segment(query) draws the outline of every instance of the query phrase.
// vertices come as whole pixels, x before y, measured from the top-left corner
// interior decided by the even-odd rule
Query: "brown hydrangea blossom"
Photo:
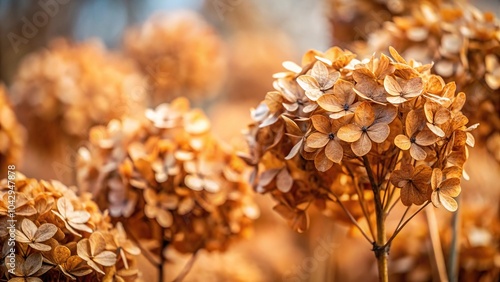
[[[141,26],[130,30],[126,34],[124,42],[127,53],[138,62],[149,79],[151,85],[154,105],[160,104],[175,97],[184,96],[194,99],[202,99],[212,97],[218,93],[226,74],[226,60],[223,43],[212,27],[199,15],[193,12],[185,11],[177,11],[173,13],[155,14]]]
[[[19,123],[12,108],[12,106],[7,97],[6,89],[4,85],[0,83],[0,172],[3,176],[7,174],[6,169],[8,165],[15,165],[20,163],[25,143],[25,136],[26,134],[24,128]]]
[[[12,281],[58,281],[66,279],[82,281],[139,281],[140,274],[136,266],[136,257],[140,254],[140,250],[117,229],[110,223],[110,219],[107,213],[101,213],[95,202],[91,201],[87,195],[77,196],[73,188],[68,188],[59,182],[30,179],[18,173],[14,182],[4,178],[0,183],[0,192],[1,198],[0,207],[0,240],[2,248],[0,271],[0,279]],[[15,249],[15,264],[10,264],[11,248]],[[15,196],[15,208],[8,207],[12,201],[12,196]],[[9,188],[15,184],[15,192]],[[13,228],[10,220],[16,220]],[[15,239],[15,246],[10,242]]]
[[[355,40],[366,40],[371,32],[381,27],[385,21],[389,20],[395,16],[407,15],[413,7],[428,1],[425,0],[409,1],[401,0],[327,0],[331,31],[333,36],[333,43],[337,45],[342,45],[347,44]],[[436,2],[450,2],[447,0],[437,0]]]
[[[103,124],[114,118],[118,118],[145,108],[145,97],[146,81],[133,61],[127,59],[119,55],[108,52],[100,42],[92,41],[81,43],[71,43],[63,39],[58,39],[51,42],[47,49],[28,55],[20,65],[11,88],[15,106],[19,116],[28,129],[30,144],[37,145],[45,150],[55,147],[65,141],[80,140],[86,136],[90,127],[99,124]],[[42,133],[45,138],[36,138]]]
[[[482,12],[470,5],[459,3],[428,3],[416,4],[407,15],[400,17],[394,17],[380,29],[371,33],[366,43],[356,42],[355,46],[359,53],[363,53],[369,56],[374,52],[385,51],[389,46],[393,46],[400,51],[403,57],[415,59],[425,63],[434,63],[433,71],[442,77],[434,89],[429,89],[429,93],[440,92],[447,82],[456,81],[456,90],[468,93],[468,100],[464,108],[464,113],[474,122],[478,122],[483,125],[474,133],[482,147],[486,144],[491,153],[500,161],[498,150],[498,137],[500,133],[500,78],[498,69],[500,57],[500,21],[490,12]]]
[[[179,98],[168,104],[161,104],[155,109],[148,109],[144,118],[113,120],[106,126],[98,126],[91,129],[89,145],[80,149],[78,177],[84,191],[90,191],[101,208],[109,210],[111,216],[124,224],[125,230],[139,240],[153,239],[157,242],[167,242],[180,252],[193,253],[200,249],[215,250],[225,250],[231,241],[248,233],[252,221],[259,213],[249,194],[250,190],[243,178],[244,163],[215,140],[210,133],[210,123],[200,110],[190,109],[188,101],[183,98]],[[160,245],[152,248],[157,255]]]
[[[251,153],[242,157],[255,168],[253,176],[254,187],[258,193],[270,193],[278,203],[275,208],[297,231],[304,231],[308,224],[307,210],[313,204],[330,215],[332,204],[339,204],[350,219],[374,246],[375,251],[388,250],[390,243],[403,226],[398,226],[392,237],[387,240],[380,224],[394,206],[400,202],[409,209],[412,205],[422,205],[419,211],[432,202],[437,206],[441,205],[450,210],[454,210],[453,199],[460,191],[460,179],[467,156],[466,144],[473,145],[473,138],[470,132],[475,126],[467,128],[468,119],[460,111],[465,101],[465,93],[455,93],[455,85],[452,81],[443,87],[438,82],[443,80],[430,72],[431,66],[405,60],[391,47],[392,59],[384,55],[361,62],[349,51],[334,47],[323,53],[312,50],[305,54],[300,67],[287,62],[288,71],[276,74],[275,91],[268,93],[265,100],[251,113],[254,121],[246,134]],[[289,92],[296,92],[298,107],[290,108]],[[357,224],[362,218],[367,224],[372,238]],[[443,173],[432,176],[433,169]]]

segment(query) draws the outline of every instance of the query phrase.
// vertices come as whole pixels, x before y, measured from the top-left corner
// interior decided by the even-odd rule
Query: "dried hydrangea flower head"
[[[103,124],[114,118],[133,113],[140,109],[145,108],[145,100],[142,96],[147,82],[133,62],[119,55],[108,52],[101,43],[94,41],[74,44],[62,39],[52,41],[48,49],[31,54],[21,63],[14,80],[12,87],[13,99],[22,122],[27,126],[31,143],[41,145],[45,149],[56,146],[65,140],[80,139],[86,136],[89,128],[97,124]],[[42,131],[44,138],[36,138]]]
[[[333,35],[333,43],[337,45],[344,45],[354,40],[366,40],[371,32],[381,27],[385,21],[390,20],[393,16],[405,15],[409,13],[413,7],[421,4],[427,2],[427,0],[408,1],[399,0],[327,0],[331,31]],[[438,2],[446,2],[446,0],[438,0]]]
[[[0,83],[0,172],[3,176],[7,174],[6,169],[8,165],[15,165],[20,162],[24,147],[26,134],[24,129],[18,121],[16,117],[10,102],[4,85]]]
[[[498,259],[500,255],[499,245],[500,239],[500,224],[498,214],[498,202],[492,199],[486,200],[478,198],[474,199],[464,197],[462,201],[460,227],[458,235],[459,253],[457,259],[459,281],[497,281],[500,274],[500,265]],[[394,262],[393,274],[392,278],[396,281],[429,281],[433,279],[433,273],[428,248],[432,246],[428,234],[428,228],[423,217],[417,217],[409,225],[407,230],[403,231],[401,235],[405,236],[405,240],[395,240],[391,248],[391,257]],[[449,254],[452,243],[453,229],[443,224],[439,229],[441,244],[445,248],[444,252]]]
[[[394,49],[390,48],[392,59],[385,55],[371,58],[362,62],[355,59],[355,55],[349,51],[334,47],[325,52],[310,51],[304,55],[301,66],[290,62],[283,63],[287,71],[275,75],[274,90],[268,93],[265,99],[251,114],[255,122],[250,127],[247,134],[250,152],[244,159],[254,167],[254,188],[261,193],[270,193],[278,203],[275,208],[298,231],[306,230],[308,223],[307,209],[313,204],[330,214],[330,205],[339,204],[355,225],[362,219],[368,224],[371,238],[364,232],[366,239],[375,245],[375,250],[387,250],[393,237],[400,231],[399,227],[388,241],[385,237],[385,231],[380,229],[386,213],[400,202],[409,208],[421,205],[421,209],[431,203],[438,207],[442,206],[448,210],[455,211],[458,206],[454,199],[460,192],[460,181],[467,156],[466,144],[473,145],[473,138],[469,131],[475,127],[465,127],[469,120],[462,114],[461,109],[465,102],[465,93],[457,93],[454,82],[442,85],[440,77],[430,73],[431,66],[404,60]],[[375,237],[375,225],[378,231]]]
[[[98,126],[91,129],[89,147],[79,149],[78,177],[83,189],[92,193],[100,207],[109,210],[111,216],[124,223],[127,232],[133,232],[138,239],[153,239],[167,242],[180,252],[191,253],[203,248],[209,250],[224,250],[232,240],[248,233],[252,221],[259,213],[249,194],[250,190],[243,178],[244,163],[215,140],[210,133],[210,122],[200,110],[190,109],[188,101],[183,98],[177,98],[169,104],[161,104],[155,109],[146,110],[145,118],[113,120],[106,126]]]
[[[186,96],[192,99],[205,99],[216,95],[221,86],[226,74],[226,60],[223,43],[212,27],[199,15],[193,12],[185,11],[177,11],[173,12],[154,15],[141,26],[128,31],[125,37],[125,48],[128,54],[139,63],[148,77],[152,86],[153,104],[157,105],[178,96]]]
[[[30,179],[18,173],[14,182],[4,178],[0,183],[0,235],[2,250],[2,263],[0,267],[0,278],[12,281],[58,281],[65,279],[84,281],[138,281],[140,274],[136,266],[136,258],[141,252],[125,235],[120,225],[113,227],[107,214],[101,213],[95,202],[91,201],[88,195],[77,196],[73,190],[56,181],[49,181]],[[11,255],[12,244],[10,238],[15,238],[15,270],[8,262],[7,256]],[[9,207],[13,190],[9,187],[15,186],[15,210]],[[17,220],[14,224],[14,229],[9,228],[13,225],[9,220]]]
[[[500,55],[500,21],[490,12],[482,12],[470,5],[460,4],[446,4],[426,3],[414,7],[411,14],[401,17],[394,17],[391,22],[386,22],[383,28],[370,35],[367,43],[358,45],[360,51],[368,56],[377,51],[385,51],[388,46],[394,46],[404,58],[413,58],[425,63],[434,62],[433,71],[444,79],[438,82],[443,86],[447,82],[456,81],[457,91],[463,91],[469,93],[467,102],[464,108],[464,113],[474,122],[480,122],[482,126],[475,133],[482,146],[485,140],[492,154],[496,155],[498,161],[500,161],[500,155],[495,153],[500,149],[500,73],[499,69]]]

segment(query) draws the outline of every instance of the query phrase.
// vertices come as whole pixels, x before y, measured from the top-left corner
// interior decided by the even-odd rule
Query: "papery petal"
[[[441,194],[444,194],[453,197],[458,197],[461,191],[460,183],[460,179],[458,178],[450,178],[445,180],[441,183],[440,188]]]
[[[423,160],[427,157],[427,154],[425,150],[418,145],[416,144],[411,144],[410,149],[410,154],[414,159],[418,161]]]
[[[333,95],[329,94],[320,97],[317,101],[318,105],[326,111],[335,112],[343,111],[343,107],[340,102],[338,98]]]
[[[440,137],[445,137],[446,134],[445,133],[439,126],[429,123],[426,123],[427,127],[435,134]]]
[[[375,115],[373,110],[369,103],[367,102],[362,102],[357,108],[354,115],[354,122],[359,125],[362,126],[368,126],[372,125],[375,119]]]
[[[458,204],[457,204],[456,200],[449,196],[445,194],[441,193],[439,193],[439,201],[445,209],[446,209],[451,212],[455,212],[458,208]]]
[[[326,117],[322,115],[312,115],[311,118],[312,123],[315,129],[322,133],[328,134],[331,130],[331,127],[330,120]]]
[[[288,171],[289,170],[283,169],[277,174],[276,179],[276,185],[278,189],[279,190],[284,193],[285,193],[289,192],[292,187],[293,183],[293,179],[289,173]]]
[[[333,162],[326,156],[325,151],[323,148],[316,156],[314,160],[315,166],[318,171],[323,172],[324,172],[328,170],[333,166]]]
[[[386,124],[382,123],[376,123],[374,124],[368,128],[367,133],[370,139],[375,142],[377,143],[381,143],[385,141],[389,135],[390,131],[390,127]]]
[[[399,134],[401,135],[397,135],[394,140],[395,145],[402,150],[406,150],[410,149],[411,143],[409,138],[405,135]]]
[[[415,140],[416,143],[421,146],[428,146],[432,145],[437,142],[438,138],[434,133],[429,130],[423,130],[416,135]]]
[[[343,149],[341,145],[335,140],[332,140],[326,145],[325,150],[325,154],[327,158],[336,163],[340,163],[342,159],[343,155]]]
[[[340,128],[338,132],[337,133],[337,137],[344,141],[349,142],[354,142],[360,139],[362,134],[361,128],[357,125],[353,124],[349,124]]]
[[[322,148],[328,143],[330,139],[329,139],[328,135],[324,134],[325,133],[313,132],[306,140],[306,144],[311,148]]]
[[[400,96],[403,90],[397,81],[393,76],[386,76],[384,79],[384,86],[385,90],[389,95],[396,96]]]
[[[173,219],[172,215],[169,211],[161,209],[159,209],[157,210],[156,219],[159,225],[165,228],[166,228],[170,227],[173,223]]]
[[[354,153],[358,156],[363,156],[369,153],[372,147],[372,143],[370,139],[367,134],[362,134],[359,140],[358,140],[353,143],[351,143],[351,148]]]

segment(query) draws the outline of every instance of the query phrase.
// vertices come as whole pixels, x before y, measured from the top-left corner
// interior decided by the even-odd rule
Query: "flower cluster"
[[[479,200],[465,197],[462,203],[459,233],[457,261],[459,281],[497,281],[500,274],[500,251],[498,247],[500,242],[500,226],[497,201]],[[428,234],[428,230],[423,217],[417,217],[410,228],[404,232],[405,240],[395,241],[391,247],[391,252],[393,264],[391,281],[429,281],[433,279],[432,263],[429,259],[429,248],[431,244]],[[442,225],[439,231],[447,265],[449,262],[450,246],[453,246],[452,238],[454,230],[447,225]],[[445,217],[445,221],[450,219]]]
[[[226,74],[226,59],[222,42],[215,30],[198,15],[192,12],[184,11],[175,13],[159,14],[153,16],[140,27],[128,31],[125,37],[125,49],[130,56],[138,62],[148,77],[151,84],[154,106],[178,96],[186,96],[190,98],[207,98],[217,94]]]
[[[2,175],[6,175],[6,169],[8,165],[16,165],[21,160],[21,156],[23,152],[25,140],[25,132],[23,127],[19,124],[12,108],[11,104],[8,100],[5,86],[0,84],[0,172]]]
[[[304,55],[301,66],[291,62],[282,64],[289,71],[275,74],[274,90],[268,93],[264,101],[251,113],[255,123],[250,126],[247,135],[250,151],[244,160],[255,167],[254,180],[255,189],[261,193],[270,192],[278,202],[275,209],[288,220],[296,230],[301,231],[308,227],[307,210],[312,203],[325,211],[333,202],[344,203],[343,207],[348,208],[359,201],[361,205],[351,209],[354,217],[363,216],[370,222],[374,207],[368,203],[381,204],[387,212],[400,199],[405,206],[433,203],[436,207],[441,206],[451,211],[456,210],[457,205],[454,199],[460,192],[460,181],[467,156],[466,144],[473,145],[474,139],[470,132],[475,126],[467,128],[468,119],[460,112],[465,100],[465,93],[456,93],[455,83],[445,83],[441,77],[430,73],[431,65],[422,65],[414,61],[405,61],[394,49],[390,48],[392,59],[384,55],[360,62],[352,52],[334,47],[323,53],[311,50]]]
[[[110,53],[98,42],[93,41],[84,43],[73,44],[63,39],[59,39],[52,42],[48,49],[31,54],[21,63],[16,75],[12,86],[13,98],[18,111],[23,113],[22,118],[30,133],[30,140],[35,144],[43,143],[43,148],[52,147],[66,139],[85,137],[89,128],[94,125],[105,123],[114,118],[133,113],[138,109],[145,108],[143,94],[146,87],[146,81],[132,61],[118,55]],[[42,133],[44,138],[34,138]]]
[[[496,153],[500,148],[500,39],[500,21],[490,12],[483,13],[471,5],[453,4],[436,4],[426,3],[414,7],[411,14],[403,17],[394,17],[391,22],[386,22],[383,28],[371,34],[367,43],[358,45],[360,51],[368,55],[376,51],[385,51],[390,44],[400,51],[403,57],[416,59],[425,63],[434,62],[433,71],[444,78],[445,82],[456,81],[457,90],[469,93],[467,103],[464,108],[464,112],[474,122],[479,122],[483,125],[475,133],[481,143],[485,140],[492,154]],[[500,155],[496,154],[498,162]]]
[[[113,120],[106,126],[97,126],[91,129],[89,146],[79,149],[78,174],[79,183],[84,190],[91,192],[99,206],[104,209],[109,209],[111,216],[124,222],[126,230],[135,234],[136,238],[167,242],[179,251],[188,253],[197,251],[202,248],[210,250],[224,250],[233,239],[248,233],[251,222],[258,215],[258,211],[249,194],[250,190],[243,178],[244,163],[236,156],[231,154],[210,135],[210,122],[200,110],[190,109],[188,101],[183,98],[177,98],[169,104],[161,104],[154,110],[148,109],[143,119],[131,119]]]
[[[0,278],[12,281],[58,281],[66,279],[82,281],[137,281],[140,274],[136,267],[136,256],[140,254],[140,250],[128,239],[121,225],[113,227],[107,214],[101,213],[95,202],[91,201],[87,195],[77,196],[73,190],[56,181],[51,182],[26,178],[18,173],[15,182],[4,179],[0,182],[0,235],[2,250],[2,263],[0,267]],[[15,254],[15,263],[11,264],[7,257]],[[10,185],[15,185],[16,189],[14,194],[10,193]],[[15,238],[15,245],[11,242],[10,238]],[[15,225],[15,229],[10,228]]]
[[[408,14],[412,7],[421,4],[424,0],[411,1],[397,0],[327,0],[331,30],[335,44],[345,44],[355,40],[366,40],[371,32],[381,27],[384,22],[389,20],[394,16]],[[443,0],[437,0],[441,2]]]

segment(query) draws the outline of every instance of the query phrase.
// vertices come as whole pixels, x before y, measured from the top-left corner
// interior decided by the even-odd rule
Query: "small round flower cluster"
[[[90,191],[101,208],[109,210],[111,216],[123,222],[128,231],[136,234],[137,238],[166,241],[179,251],[187,253],[195,252],[202,248],[210,250],[224,250],[232,239],[248,233],[252,220],[258,216],[258,211],[249,194],[250,190],[243,178],[244,163],[236,156],[231,154],[216,141],[209,132],[210,122],[200,110],[190,109],[188,101],[183,98],[177,98],[169,104],[161,104],[154,110],[148,109],[143,119],[131,119],[113,120],[106,126],[95,126],[90,133],[90,145],[79,150],[78,173],[79,182],[84,190]]]
[[[223,43],[213,28],[198,15],[192,12],[184,11],[175,13],[159,14],[153,16],[140,27],[131,30],[127,32],[124,43],[127,53],[138,62],[148,77],[153,97],[153,104],[157,105],[178,96],[183,96],[193,99],[199,98],[204,99],[216,95],[226,75],[226,60]]]
[[[25,130],[18,122],[11,105],[7,97],[6,89],[4,85],[0,85],[0,172],[2,175],[6,175],[6,169],[8,165],[17,165],[20,160],[21,162],[21,156],[23,152],[25,140]]]
[[[37,144],[42,142],[43,148],[50,147],[70,138],[80,138],[85,137],[90,127],[97,124],[103,124],[114,118],[133,113],[140,109],[145,108],[143,94],[146,87],[146,81],[136,67],[134,62],[118,55],[110,53],[98,42],[94,41],[76,44],[72,44],[63,39],[59,39],[52,42],[47,50],[43,50],[30,55],[21,63],[11,88],[15,105],[18,111],[23,113],[22,118],[30,133],[30,140]],[[34,138],[40,134],[45,138]]]
[[[366,43],[357,45],[359,49],[358,53],[363,53],[368,56],[374,52],[387,50],[388,46],[393,46],[400,51],[403,57],[415,59],[425,63],[434,62],[433,71],[444,78],[445,82],[456,81],[457,90],[469,93],[467,102],[464,108],[464,112],[474,122],[479,122],[483,125],[475,133],[481,143],[485,141],[492,154],[500,161],[500,128],[500,21],[490,12],[483,13],[471,5],[461,4],[436,4],[426,3],[414,7],[409,15],[402,17],[394,17],[391,22],[386,22],[383,28],[372,33]]]
[[[422,65],[414,61],[406,61],[394,49],[390,48],[392,59],[384,55],[359,62],[353,53],[334,47],[323,53],[311,50],[304,55],[301,66],[291,62],[283,63],[288,72],[275,74],[274,91],[269,92],[261,104],[251,113],[255,122],[248,130],[247,138],[251,153],[245,157],[248,164],[255,166],[254,181],[255,189],[261,193],[270,192],[279,203],[275,209],[288,220],[296,230],[303,231],[307,226],[307,208],[313,203],[323,210],[333,202],[360,203],[353,211],[370,220],[369,214],[374,211],[369,202],[387,210],[400,199],[405,206],[428,204],[432,202],[436,206],[442,206],[451,211],[456,210],[457,204],[454,199],[460,192],[460,181],[467,156],[466,144],[473,145],[475,141],[470,132],[475,126],[467,128],[468,119],[462,114],[461,109],[465,102],[465,93],[455,93],[456,85],[452,82],[446,84],[441,77],[430,73],[431,65]]]
[[[4,179],[0,182],[0,235],[2,250],[1,255],[0,276],[1,280],[10,279],[9,281],[58,281],[66,279],[85,281],[138,281],[140,274],[136,266],[136,258],[141,251],[128,239],[121,224],[113,227],[107,214],[101,213],[95,202],[91,201],[87,195],[77,196],[72,189],[68,188],[59,182],[30,179],[18,173],[15,182]],[[15,256],[15,263],[10,263],[10,256]],[[15,185],[15,193],[10,189],[11,185]]]

